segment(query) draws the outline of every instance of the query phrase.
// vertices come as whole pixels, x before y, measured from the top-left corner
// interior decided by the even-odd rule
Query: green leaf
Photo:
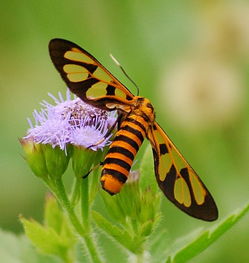
[[[154,168],[154,160],[151,146],[152,145],[148,144],[141,161],[140,168],[139,166],[140,174],[140,179],[139,183],[141,187],[141,189],[151,189],[155,192],[159,191],[158,190],[158,187],[156,182]]]
[[[103,217],[101,214],[95,211],[93,211],[92,214],[93,218],[95,221],[95,222],[100,229],[103,230],[106,235],[111,239],[117,242],[127,249],[131,251],[134,251],[135,247],[133,246],[133,242],[131,242],[132,237],[128,234],[128,232],[121,229],[114,225]]]
[[[42,253],[46,254],[53,255],[60,257],[64,262],[71,262],[72,260],[70,257],[72,253],[71,252],[72,249],[74,245],[75,244],[71,242],[71,239],[63,238],[62,236],[55,232],[55,230],[49,227],[44,227],[40,224],[37,222],[33,220],[28,220],[24,218],[20,218],[21,221],[24,227],[25,232],[27,236],[32,242],[35,247],[39,249]]]
[[[166,262],[168,263],[172,262],[177,263],[181,263],[186,262],[190,259],[199,254],[208,247],[220,237],[236,223],[249,211],[249,203],[248,205],[236,212],[235,212],[229,216],[224,220],[213,227],[209,230],[201,231],[197,237],[186,245],[177,251],[171,256],[168,258]]]
[[[50,194],[49,193],[46,197],[45,207],[44,212],[44,223],[47,227],[51,227],[52,228],[58,233],[62,232],[61,231],[63,219],[63,214],[61,210],[58,206],[56,199]]]
[[[90,150],[77,146],[73,146],[72,161],[72,165],[74,173],[77,178],[81,178],[87,174],[88,174],[91,167],[92,166],[95,159],[98,154],[99,153],[91,150]]]
[[[74,235],[69,226],[68,220],[67,219],[64,215],[62,210],[58,205],[58,203],[54,196],[50,194],[51,195],[47,195],[45,204],[44,215],[44,222],[45,226],[49,227],[55,230],[55,232],[65,239],[68,239],[68,242],[74,243],[75,241]]]
[[[38,254],[35,250],[31,245],[29,241],[26,237],[22,235],[18,235],[18,236],[12,233],[1,230],[0,231],[0,248],[1,262],[8,263],[34,263],[32,262],[41,263],[58,263],[58,260],[55,259],[50,256],[42,255]]]

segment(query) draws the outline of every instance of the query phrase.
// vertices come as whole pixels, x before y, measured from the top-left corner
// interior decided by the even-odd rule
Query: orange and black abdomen
[[[128,177],[132,164],[136,154],[144,139],[148,128],[148,124],[143,117],[133,114],[131,114],[121,123],[120,128],[117,132],[115,137],[104,160],[102,170],[101,181],[103,189],[111,194],[115,194],[120,191],[122,186],[126,181]]]

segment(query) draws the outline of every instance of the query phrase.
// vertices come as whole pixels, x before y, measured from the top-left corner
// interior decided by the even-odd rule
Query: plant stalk
[[[57,199],[63,208],[66,212],[76,232],[80,235],[83,240],[83,241],[86,246],[92,261],[92,262],[97,263],[102,263],[101,257],[95,244],[86,228],[81,225],[79,220],[75,213],[73,208],[71,205],[67,195],[61,178],[57,178],[53,181],[55,181],[56,188],[56,192],[55,193],[57,197]]]

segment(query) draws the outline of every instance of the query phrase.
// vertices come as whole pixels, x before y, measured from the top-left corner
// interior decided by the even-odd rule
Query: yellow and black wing
[[[71,91],[84,101],[90,104],[103,109],[110,110],[115,109],[116,106],[121,105],[129,105],[129,101],[135,96],[131,92],[110,73],[99,61],[86,51],[77,45],[69,41],[61,39],[52,39],[49,44],[49,51],[52,61]]]
[[[215,203],[211,195],[197,174],[187,162],[168,137],[159,125],[155,123],[148,133],[148,138],[152,145],[154,157],[156,178],[159,186],[168,199],[174,203],[179,208],[188,214],[192,216],[203,220],[210,221],[217,219],[218,215],[218,211]]]

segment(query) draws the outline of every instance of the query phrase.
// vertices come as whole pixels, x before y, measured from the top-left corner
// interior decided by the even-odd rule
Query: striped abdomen
[[[101,178],[102,188],[111,194],[115,194],[120,191],[122,186],[126,181],[130,171],[134,158],[146,135],[148,127],[148,122],[145,121],[143,117],[134,114],[130,114],[121,124],[119,129],[111,145],[103,163],[102,173]]]

